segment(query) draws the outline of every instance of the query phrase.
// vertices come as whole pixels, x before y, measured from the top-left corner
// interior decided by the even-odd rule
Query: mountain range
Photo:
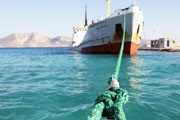
[[[66,37],[62,36],[58,36],[54,38],[50,38],[40,34],[36,33],[29,33],[23,34],[16,33],[12,34],[6,37],[2,38],[0,38],[0,46],[1,48],[8,47],[70,47],[71,45],[71,38]]]

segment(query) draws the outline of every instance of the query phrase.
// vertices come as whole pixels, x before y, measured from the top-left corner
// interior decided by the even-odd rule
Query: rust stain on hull
[[[139,43],[141,39],[142,38],[138,35],[140,34],[134,34],[132,37],[133,41],[134,39],[136,43]]]
[[[114,34],[112,41],[113,43],[122,42],[123,34],[124,33],[120,34]],[[127,41],[130,36],[127,31],[125,34],[125,41]]]

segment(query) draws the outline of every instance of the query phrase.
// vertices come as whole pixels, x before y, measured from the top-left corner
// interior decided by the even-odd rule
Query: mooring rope
[[[113,75],[115,80],[118,80],[119,73],[122,59],[124,47],[125,38],[126,34],[126,12],[124,9],[124,25],[123,36],[121,44],[121,46],[118,59],[116,67],[114,74],[115,75]]]
[[[102,116],[103,117],[107,117],[107,119],[116,120],[126,120],[125,114],[123,110],[123,104],[127,103],[128,99],[128,92],[125,90],[121,88],[117,87],[111,87],[110,89],[101,95],[96,99],[94,109],[92,111],[92,115],[87,118],[89,120],[100,120]],[[121,46],[117,63],[115,71],[110,81],[115,80],[115,81],[118,80],[119,73],[122,60],[123,53],[124,47],[125,38],[126,32],[126,10],[124,10],[124,25],[123,36],[121,44]],[[110,86],[110,82],[108,82]]]

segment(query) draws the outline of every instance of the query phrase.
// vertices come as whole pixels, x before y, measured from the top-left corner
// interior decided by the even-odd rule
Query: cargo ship
[[[141,35],[144,23],[143,15],[142,11],[139,6],[133,5],[132,6],[122,9],[118,9],[114,11],[114,12],[110,14],[110,0],[107,0],[108,6],[108,13],[106,17],[105,18],[101,17],[100,19],[92,20],[90,24],[88,26],[87,17],[87,9],[85,9],[85,25],[81,27],[73,27],[73,31],[72,46],[73,49],[78,51],[82,53],[99,54],[118,54],[120,49],[123,33],[124,16],[126,13],[126,29],[125,33],[126,33],[125,37],[124,50],[124,54],[136,55],[139,45],[141,39]]]

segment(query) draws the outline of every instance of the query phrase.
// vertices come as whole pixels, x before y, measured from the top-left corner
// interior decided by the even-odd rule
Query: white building
[[[179,43],[177,38],[161,38],[157,40],[151,40],[151,48],[178,48],[178,45]]]
[[[139,48],[151,48],[151,40],[147,40],[143,39],[145,40],[141,40],[139,46]]]

